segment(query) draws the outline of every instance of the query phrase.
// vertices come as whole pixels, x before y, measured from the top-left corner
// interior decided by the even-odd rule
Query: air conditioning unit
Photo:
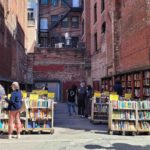
[[[63,48],[64,43],[57,43],[56,45],[55,43],[55,48]]]

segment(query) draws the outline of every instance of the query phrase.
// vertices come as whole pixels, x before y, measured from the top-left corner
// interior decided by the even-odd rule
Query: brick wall
[[[0,16],[2,23],[0,29],[0,48],[1,52],[0,67],[0,77],[3,79],[12,80],[16,80],[20,82],[24,82],[25,80],[25,73],[27,70],[26,66],[26,62],[25,47],[24,48],[25,42],[25,32],[24,34],[25,29],[25,25],[26,5],[26,0],[18,1],[17,0],[13,1],[4,1],[0,0]]]
[[[121,29],[120,36],[120,67],[119,71],[124,71],[132,69],[149,65],[149,48],[148,41],[149,37],[150,27],[148,23],[148,12],[150,12],[146,9],[150,8],[148,6],[148,1],[138,0],[131,1],[129,0],[125,0],[121,7],[121,17],[119,21],[118,19],[118,23],[120,22]]]
[[[67,88],[68,88],[73,84],[79,85],[77,84],[81,83],[79,82],[85,80],[85,73],[84,66],[85,68],[84,57],[84,53],[76,49],[46,49],[42,48],[38,50],[37,49],[35,53],[31,54],[28,55],[28,63],[29,68],[28,68],[33,74],[33,80],[48,81],[60,81],[62,84],[62,91],[64,91],[64,100],[66,100],[66,96],[65,92]]]

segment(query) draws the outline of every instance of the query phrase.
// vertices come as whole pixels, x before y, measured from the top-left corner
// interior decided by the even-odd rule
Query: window
[[[51,5],[55,7],[58,6],[58,0],[51,0]]]
[[[79,38],[77,37],[72,37],[72,48],[77,48],[79,40]]]
[[[32,8],[28,8],[28,24],[30,22],[34,22],[35,21],[34,14],[34,9]]]
[[[79,17],[77,15],[76,17],[72,17],[71,20],[71,27],[74,28],[79,28]]]
[[[94,34],[94,39],[95,51],[99,50],[97,48],[97,33]]]
[[[39,41],[40,45],[40,47],[48,47],[48,32],[40,32],[39,37],[40,37]]]
[[[48,0],[40,0],[40,4],[47,5],[48,4]]]
[[[40,18],[40,30],[48,30],[48,19],[46,18]]]
[[[58,43],[59,43],[59,37],[51,37],[51,47],[55,47],[55,44]]]
[[[58,15],[52,15],[51,18],[51,25],[57,24],[56,23],[58,20]]]
[[[66,2],[67,3],[69,4],[69,0],[61,0],[61,5],[63,6],[67,6]]]
[[[82,22],[82,36],[84,33],[84,19]]]
[[[94,23],[97,22],[97,3],[95,3],[94,8]]]
[[[63,19],[61,24],[63,28],[67,28],[68,26],[68,17],[67,17]],[[62,15],[62,17],[63,17],[63,16]]]
[[[106,29],[106,23],[105,21],[102,25],[102,27],[101,32],[104,33],[105,33]]]
[[[105,0],[101,0],[101,12],[103,12],[105,8]]]
[[[79,6],[80,8],[80,0],[72,0],[72,7],[78,8]]]

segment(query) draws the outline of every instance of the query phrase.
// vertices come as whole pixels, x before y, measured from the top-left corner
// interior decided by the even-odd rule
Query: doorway
[[[61,101],[61,86],[60,81],[35,81],[35,88],[38,89],[43,89],[43,86],[44,88],[46,84],[48,88],[49,93],[50,92],[54,92],[56,96],[55,97],[56,102],[57,101]]]

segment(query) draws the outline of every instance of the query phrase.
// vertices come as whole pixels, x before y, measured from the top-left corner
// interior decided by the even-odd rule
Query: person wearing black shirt
[[[76,90],[76,86],[75,85],[71,85],[73,86],[67,91],[68,93],[68,112],[70,116],[72,115],[71,108],[73,109],[73,113],[76,114],[75,106],[75,102],[76,94],[77,93]]]

